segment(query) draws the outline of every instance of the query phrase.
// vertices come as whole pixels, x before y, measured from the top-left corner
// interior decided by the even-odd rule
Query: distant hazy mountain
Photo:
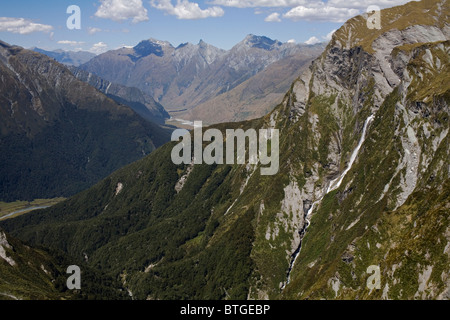
[[[143,92],[139,89],[134,87],[128,87],[105,80],[96,75],[80,69],[71,65],[69,69],[78,79],[96,88],[112,99],[119,103],[127,105],[140,115],[147,120],[163,124],[170,116],[169,115],[162,105],[157,102],[151,97]]]
[[[68,65],[78,66],[87,62],[96,56],[96,55],[90,52],[82,51],[65,51],[60,49],[52,51],[49,51],[35,47],[30,49],[31,50],[44,54],[52,58],[61,63]]]
[[[156,148],[170,139],[170,132],[143,119],[127,106],[118,104],[94,88],[76,78],[66,67],[45,55],[0,42],[0,70],[2,77],[0,84],[0,200],[8,200],[46,198],[71,195],[90,186],[113,171],[148,154]]]
[[[246,119],[265,114],[277,104],[273,101],[280,99],[289,86],[275,86],[269,81],[263,81],[256,92],[248,98],[258,98],[265,103],[256,111],[253,105],[248,111],[244,105],[250,100],[241,101],[237,100],[228,101],[227,98],[215,100],[213,107],[210,102],[215,98],[232,90],[278,61],[291,58],[293,63],[284,63],[284,67],[278,69],[278,77],[289,73],[285,83],[291,83],[303,65],[319,55],[325,49],[323,44],[312,46],[283,43],[260,36],[250,35],[227,52],[201,41],[196,45],[188,43],[175,47],[167,42],[151,39],[143,41],[133,48],[124,48],[104,53],[94,58],[80,68],[96,74],[110,81],[138,88],[150,95],[170,112],[182,111],[178,114],[188,117],[200,116],[196,120],[203,120],[210,123],[214,122]],[[237,112],[230,112],[226,110],[230,104],[243,109]],[[202,104],[206,112],[187,112]],[[207,114],[213,115],[224,110],[227,116],[219,119]],[[276,98],[265,100],[267,96],[276,93]]]
[[[289,56],[273,63],[263,70],[242,83],[236,87],[192,108],[192,109],[175,113],[175,117],[192,121],[201,119],[205,119],[209,124],[233,121],[240,121],[258,118],[268,114],[282,99],[294,80],[300,75],[302,71],[308,68],[313,59],[323,47],[319,46],[314,46],[310,55],[304,54],[300,54]]]

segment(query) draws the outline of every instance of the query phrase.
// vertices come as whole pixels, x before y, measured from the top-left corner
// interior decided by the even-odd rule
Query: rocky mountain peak
[[[269,51],[273,50],[282,45],[281,41],[273,40],[265,36],[258,36],[251,34],[245,37],[245,39],[240,43],[242,44],[249,47],[263,49]]]
[[[168,42],[162,41],[154,39],[148,39],[150,40],[145,40],[140,42],[137,46],[134,47],[134,52],[136,53],[136,57],[137,59],[149,56],[153,54],[154,55],[160,57],[164,56],[166,50],[168,49],[172,49],[174,47]]]

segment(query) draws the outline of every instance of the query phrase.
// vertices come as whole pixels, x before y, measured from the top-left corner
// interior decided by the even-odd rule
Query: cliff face
[[[215,299],[269,298],[304,299],[449,299],[450,214],[448,165],[449,143],[449,8],[446,1],[411,2],[410,4],[381,11],[383,29],[367,33],[365,17],[352,18],[337,32],[324,52],[292,85],[279,106],[265,117],[248,122],[217,125],[217,129],[279,128],[280,146],[279,173],[273,176],[260,176],[259,165],[174,165],[169,159],[174,144],[166,145],[148,157],[116,172],[93,188],[37,215],[25,215],[1,224],[8,230],[28,241],[65,250],[73,256],[82,257],[87,253],[90,264],[124,280],[123,284],[136,298],[173,299],[192,298]],[[372,270],[379,270],[379,291],[368,284]]]
[[[444,1],[431,1],[426,3],[414,3],[382,11],[384,30],[377,31],[377,35],[362,36],[366,21],[364,17],[357,17],[347,22],[334,36],[327,49],[299,79],[288,94],[281,108],[271,115],[285,130],[296,131],[300,163],[291,164],[288,169],[290,177],[283,202],[297,203],[300,198],[304,205],[303,210],[291,210],[292,214],[304,217],[299,230],[304,230],[307,218],[312,220],[302,244],[302,234],[294,235],[293,239],[281,246],[292,255],[288,281],[280,281],[281,297],[298,298],[390,298],[403,299],[448,297],[448,219],[448,180],[448,155],[449,101],[449,45],[448,4]],[[369,276],[367,269],[371,264],[381,267],[382,291],[368,291],[365,281]],[[271,221],[266,230],[273,230],[273,226],[298,224],[295,220],[282,218]],[[355,145],[364,138],[364,142],[353,163],[351,158],[355,153]],[[294,201],[291,196],[293,188],[298,196]],[[337,189],[335,183],[342,178],[342,182]],[[301,250],[298,257],[295,252],[301,244]],[[411,23],[418,20],[422,23],[418,26]],[[363,130],[368,120],[367,133]]]

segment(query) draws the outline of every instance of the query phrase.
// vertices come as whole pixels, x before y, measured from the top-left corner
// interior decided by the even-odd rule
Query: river
[[[33,206],[35,207],[30,207],[15,211],[4,216],[0,217],[0,220],[2,220],[12,216],[16,214],[25,212],[32,211],[40,209],[44,209],[49,207],[51,206]]]

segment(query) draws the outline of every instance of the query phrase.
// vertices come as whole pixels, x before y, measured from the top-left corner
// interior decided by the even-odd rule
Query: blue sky
[[[263,35],[283,42],[292,41],[299,43],[324,41],[349,18],[366,11],[369,6],[374,5],[384,8],[406,3],[409,0],[331,0],[325,1],[299,0],[103,0],[17,0],[13,1],[2,1],[0,11],[0,40],[27,48],[36,46],[45,49],[83,50],[99,53],[125,46],[134,46],[142,40],[152,38],[168,41],[175,46],[186,42],[197,43],[201,39],[219,48],[228,49],[242,40],[248,34]],[[71,15],[67,13],[67,8],[72,5],[79,6],[81,15],[81,29],[68,30],[66,22]]]

